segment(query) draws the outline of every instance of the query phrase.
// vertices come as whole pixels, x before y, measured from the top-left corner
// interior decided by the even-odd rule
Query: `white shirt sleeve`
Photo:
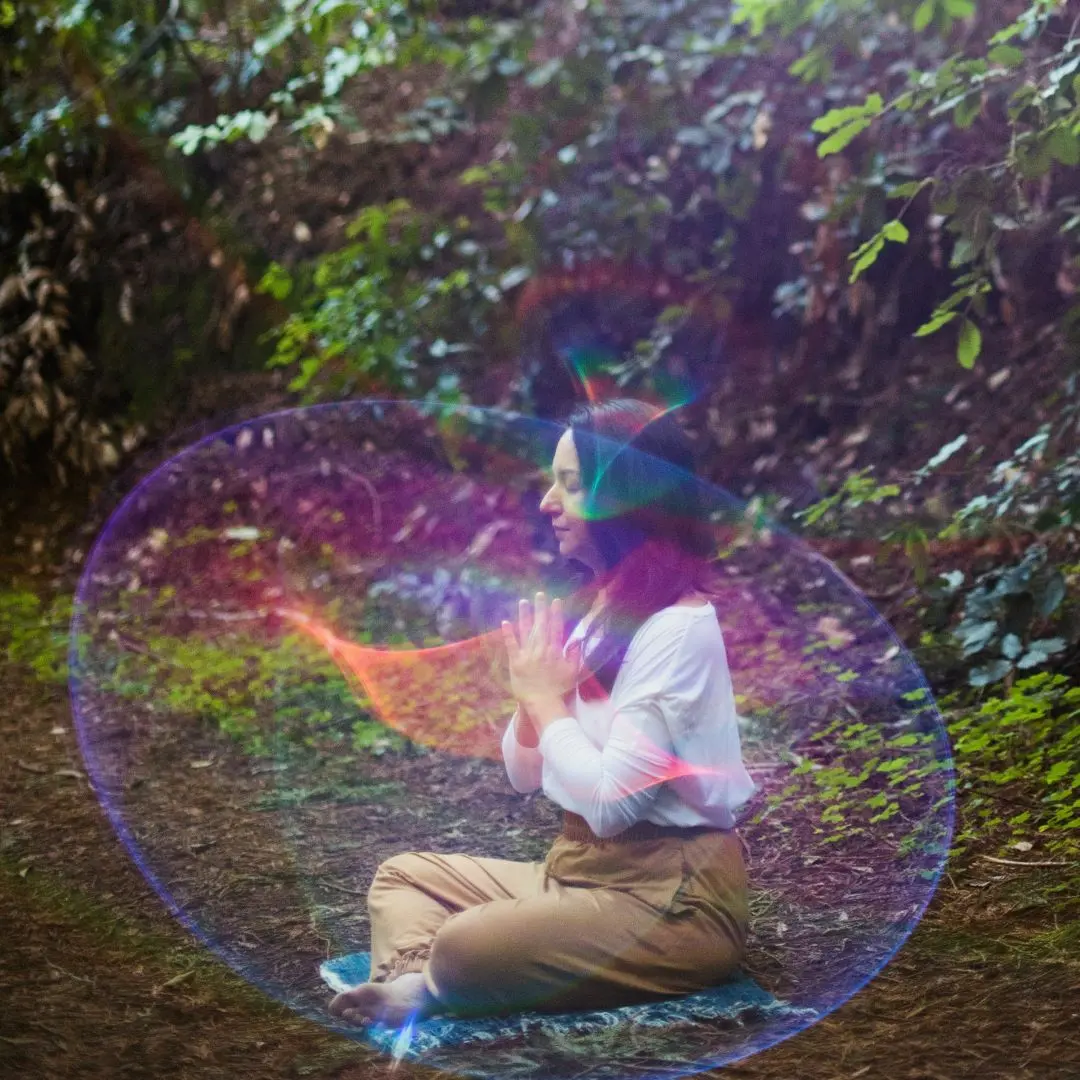
[[[525,794],[538,790],[542,783],[543,756],[538,748],[525,747],[518,742],[515,733],[515,726],[518,714],[516,709],[504,733],[502,744],[502,750],[508,777],[512,787],[520,793]]]
[[[682,652],[685,628],[672,632],[670,626],[659,631],[649,630],[627,653],[612,702],[615,711],[610,732],[602,750],[593,745],[574,717],[561,718],[544,729],[538,744],[546,766],[542,774],[545,793],[562,807],[580,814],[599,838],[612,837],[646,816],[664,781],[677,773],[670,723],[681,702],[671,691],[670,671]]]

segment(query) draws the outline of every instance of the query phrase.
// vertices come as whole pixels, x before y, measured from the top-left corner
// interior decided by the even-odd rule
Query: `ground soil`
[[[65,691],[11,665],[0,674],[0,746],[0,919],[6,931],[0,957],[0,1075],[16,1077],[366,1077],[387,1074],[390,1064],[366,1047],[289,1010],[237,975],[171,915],[114,833],[87,780]],[[298,987],[294,1004],[312,1016],[326,998],[314,969],[323,957],[367,943],[363,895],[377,862],[400,849],[460,849],[513,858],[537,858],[559,826],[554,809],[542,799],[517,797],[500,778],[496,763],[391,753],[363,762],[363,781],[373,795],[342,806],[303,804],[283,816],[252,808],[288,788],[207,734],[207,743],[157,747],[150,788],[139,820],[151,830],[156,819],[182,844],[168,855],[170,895],[185,903],[184,874],[198,875],[198,860],[221,840],[233,854],[210,901],[186,908],[204,934],[224,938],[231,922],[243,922],[250,965],[268,984]],[[1078,867],[1021,855],[1014,865],[984,858],[999,849],[988,843],[950,866],[924,918],[895,958],[862,991],[807,1031],[724,1071],[747,1077],[1063,1078],[1080,1073],[1080,971],[1074,953],[1047,945],[1047,934],[1077,919]],[[840,543],[820,543],[869,591],[888,592],[907,575],[900,552],[870,571]],[[747,967],[770,989],[784,991],[774,920],[753,942]],[[318,866],[298,855],[288,830],[335,829],[338,842],[319,847],[335,853]],[[751,831],[752,871],[784,874]],[[405,795],[422,781],[441,802],[438,814]],[[551,1047],[552,1068],[531,1075],[572,1075]],[[191,770],[190,759],[216,757],[214,768]],[[431,1070],[402,1064],[398,1075],[431,1075]],[[465,1056],[457,1059],[458,1068],[491,1066]],[[63,550],[62,537],[55,537],[40,557]],[[190,820],[190,829],[172,828],[176,815]],[[223,817],[221,791],[228,791],[231,811]],[[894,621],[902,628],[911,611],[899,610]],[[72,572],[56,563],[58,584]]]

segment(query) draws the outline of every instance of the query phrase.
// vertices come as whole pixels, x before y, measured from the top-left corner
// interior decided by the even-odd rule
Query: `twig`
[[[344,465],[339,465],[337,470],[347,477],[363,485],[368,493],[372,504],[372,511],[376,532],[381,539],[382,533],[382,524],[381,503],[377,491],[369,479],[360,473]]]
[[[1066,861],[1045,860],[1041,861],[1023,861],[1000,858],[984,855],[979,855],[980,858],[997,864],[1026,867],[1064,867],[1076,864]]]
[[[327,879],[319,879],[320,884],[340,892],[356,896],[367,896],[367,892],[346,887],[337,884]]]

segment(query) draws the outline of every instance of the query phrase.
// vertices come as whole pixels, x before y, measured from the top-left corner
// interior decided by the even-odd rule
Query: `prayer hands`
[[[516,699],[527,710],[532,703],[563,697],[577,684],[580,658],[580,644],[575,642],[567,656],[563,656],[564,628],[562,601],[556,598],[549,607],[544,593],[537,592],[535,602],[535,613],[527,600],[520,600],[517,634],[509,621],[502,622],[502,631],[508,654],[511,688]]]

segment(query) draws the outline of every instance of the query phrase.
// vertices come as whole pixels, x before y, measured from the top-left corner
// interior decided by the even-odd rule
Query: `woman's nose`
[[[543,496],[539,505],[540,512],[548,513],[557,512],[557,507],[553,495],[553,489],[549,489]]]

